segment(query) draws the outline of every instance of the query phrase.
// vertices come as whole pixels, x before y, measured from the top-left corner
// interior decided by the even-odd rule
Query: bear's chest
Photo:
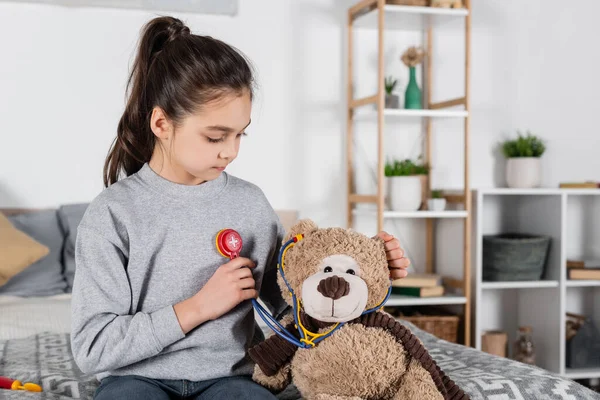
[[[369,328],[356,324],[350,324],[342,327],[331,336],[318,344],[315,348],[298,350],[292,362],[292,367],[294,371],[294,381],[299,389],[313,394],[326,393],[333,393],[346,396],[375,397],[386,398],[386,394],[395,392],[395,387],[406,370],[407,362],[404,350],[390,334],[379,328]]]

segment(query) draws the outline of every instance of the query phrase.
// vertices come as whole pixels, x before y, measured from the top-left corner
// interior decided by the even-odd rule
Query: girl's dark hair
[[[128,176],[139,171],[144,163],[148,162],[153,154],[156,138],[150,128],[150,119],[153,108],[157,106],[161,108],[169,119],[176,125],[187,115],[198,112],[203,105],[226,94],[241,94],[247,91],[252,97],[253,76],[249,63],[235,48],[221,41],[211,37],[191,34],[189,29],[181,20],[171,17],[157,17],[144,26],[136,56],[127,86],[128,97],[126,107],[118,125],[117,136],[105,161],[103,176],[106,187],[118,181],[121,171]]]

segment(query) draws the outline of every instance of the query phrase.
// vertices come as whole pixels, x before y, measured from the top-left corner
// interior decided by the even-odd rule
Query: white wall
[[[63,203],[91,200],[102,188],[102,166],[123,107],[125,83],[139,29],[155,13],[139,11],[71,8],[0,2],[0,37],[4,38],[0,60],[0,206],[53,206]],[[238,47],[252,59],[258,71],[260,89],[253,113],[253,123],[238,159],[229,171],[261,186],[276,208],[295,208],[324,225],[344,225],[345,208],[345,151],[343,134],[345,126],[345,28],[347,0],[242,0],[236,18],[179,14],[196,33],[213,35]],[[596,143],[600,57],[595,40],[599,32],[596,16],[600,14],[600,4],[595,0],[579,0],[576,6],[556,0],[473,0],[471,160],[472,187],[492,187],[502,174],[491,148],[505,135],[527,127],[548,140],[549,149],[544,158],[544,186],[554,186],[562,180],[597,179],[600,163]],[[434,148],[435,186],[454,188],[462,184],[460,132],[460,124],[435,129],[440,142]],[[462,41],[448,32],[441,39],[448,43],[437,57],[444,68],[435,74],[440,95],[454,94],[461,65],[451,59],[462,50]],[[411,137],[406,144],[389,147],[390,152],[413,157],[418,151],[418,136]],[[409,39],[391,36],[386,46],[392,59],[400,54]],[[373,38],[367,33],[356,40],[365,60],[375,56],[366,43]],[[366,160],[375,161],[373,147],[369,156],[359,158],[358,168],[366,168]],[[398,74],[406,73],[398,60],[388,65]],[[374,76],[369,76],[368,65],[361,79],[374,87]],[[368,193],[370,186],[368,174],[358,189]]]

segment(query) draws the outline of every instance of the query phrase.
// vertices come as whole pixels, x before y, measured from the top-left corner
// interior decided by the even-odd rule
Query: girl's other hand
[[[390,271],[390,278],[393,280],[404,278],[408,274],[406,270],[410,264],[410,260],[404,256],[404,252],[400,245],[398,239],[384,231],[375,236],[381,238],[384,242],[385,249],[388,262],[388,267]]]

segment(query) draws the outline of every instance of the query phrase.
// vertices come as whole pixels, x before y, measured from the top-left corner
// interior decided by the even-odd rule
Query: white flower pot
[[[428,209],[431,211],[441,211],[445,210],[446,204],[446,199],[444,198],[431,198],[433,199],[428,199]]]
[[[509,188],[535,188],[540,186],[541,182],[541,161],[539,157],[516,157],[507,159],[506,172],[506,180]]]
[[[394,211],[415,211],[419,209],[422,201],[422,197],[421,180],[420,176],[395,176],[393,177],[387,177],[387,190],[390,209]]]

